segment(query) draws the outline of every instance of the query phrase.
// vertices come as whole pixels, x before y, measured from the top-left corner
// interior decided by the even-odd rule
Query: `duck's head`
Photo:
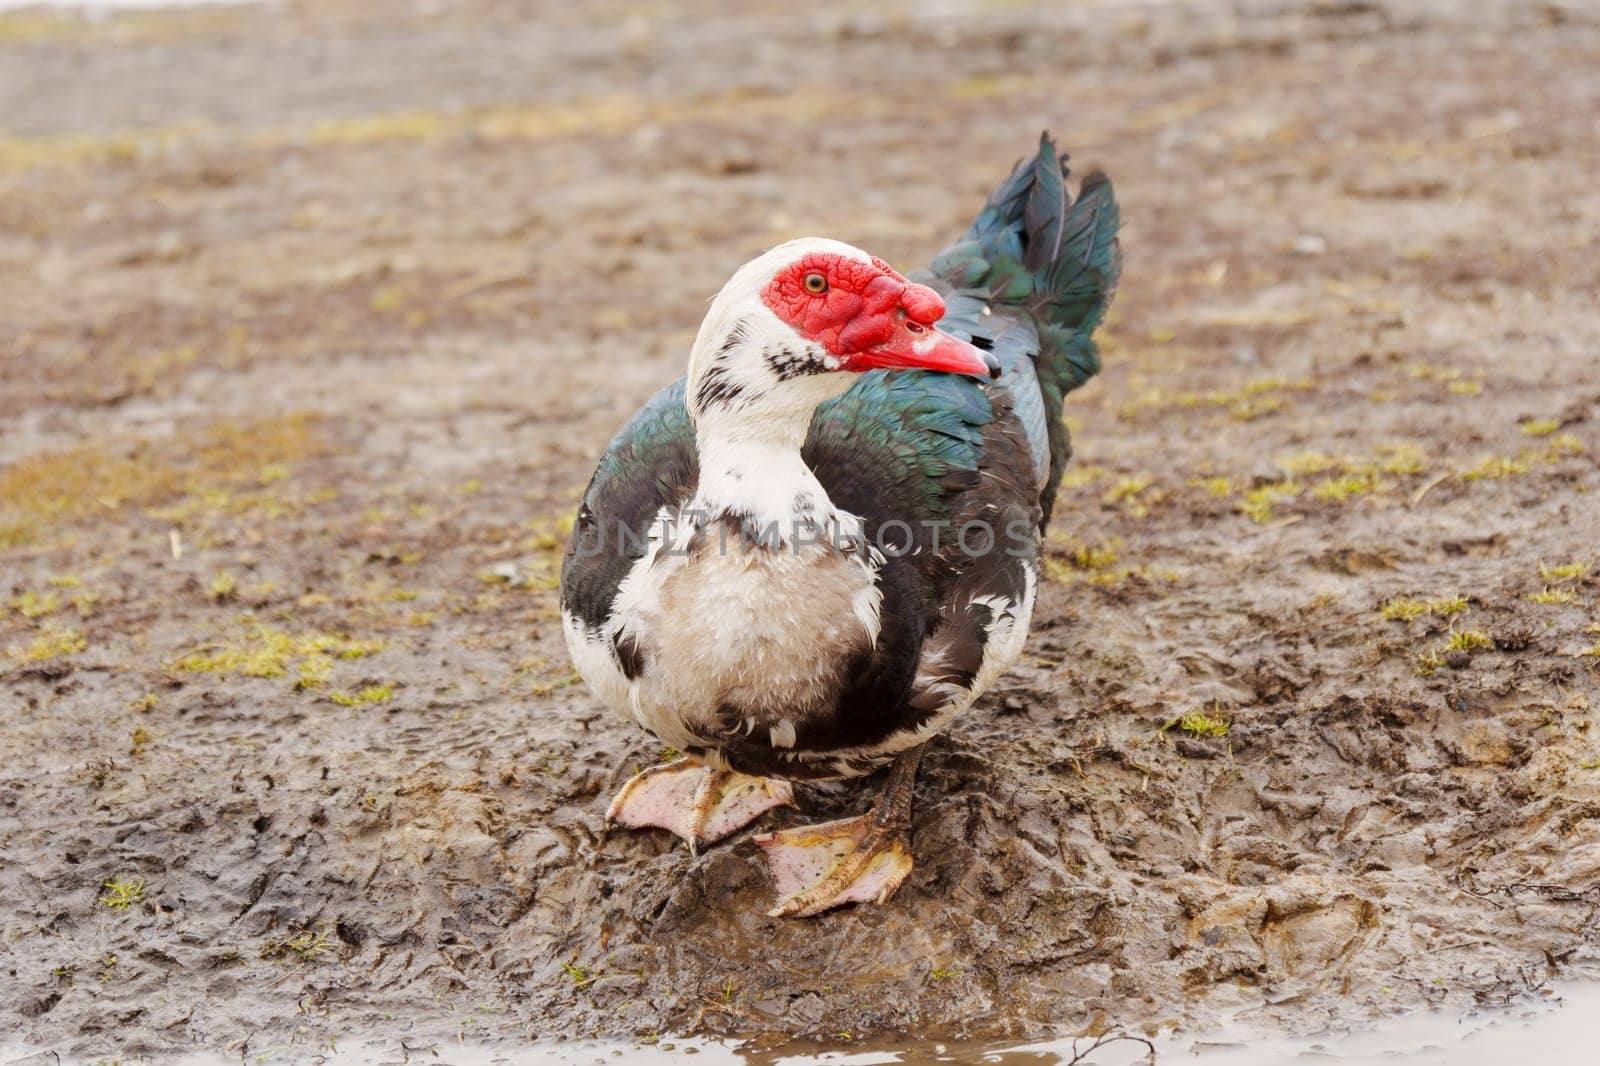
[[[697,423],[733,417],[744,423],[770,418],[808,419],[816,404],[845,392],[858,374],[873,369],[923,369],[997,378],[1000,366],[993,356],[935,327],[945,310],[942,298],[928,287],[909,281],[883,261],[841,241],[804,237],[781,244],[742,266],[713,300],[697,336],[689,361],[687,401]]]

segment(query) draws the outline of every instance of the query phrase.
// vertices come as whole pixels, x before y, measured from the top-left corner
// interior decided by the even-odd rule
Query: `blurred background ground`
[[[337,0],[95,15],[39,8],[0,12],[0,1038],[77,1054],[316,1048],[367,1031],[479,1040],[549,1035],[978,1033],[1202,1025],[1224,1013],[1298,1030],[1415,1007],[1499,1002],[1600,966],[1600,754],[1599,473],[1600,16],[1579,3],[1006,3],[402,4]],[[647,395],[679,373],[705,301],[743,259],[791,235],[825,233],[912,268],[960,232],[993,185],[1046,127],[1119,189],[1127,269],[1103,345],[1105,372],[1068,405],[1079,452],[1062,496],[1030,656],[931,752],[918,796],[917,872],[892,904],[793,923],[763,918],[771,889],[747,841],[691,859],[662,835],[600,836],[604,796],[659,749],[575,685],[561,643],[554,588],[568,517],[606,439]],[[802,818],[853,810],[861,795],[811,791]]]

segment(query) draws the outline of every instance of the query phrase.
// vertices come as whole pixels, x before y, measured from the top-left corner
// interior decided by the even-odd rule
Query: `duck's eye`
[[[805,275],[803,282],[806,291],[813,294],[819,294],[827,292],[829,287],[826,278],[820,273],[813,272]]]

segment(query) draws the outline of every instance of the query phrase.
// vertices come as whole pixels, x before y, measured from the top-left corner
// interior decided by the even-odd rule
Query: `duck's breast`
[[[684,749],[713,749],[735,736],[790,749],[814,719],[832,714],[849,672],[877,642],[881,602],[876,563],[870,552],[842,551],[830,542],[775,545],[753,543],[734,527],[714,524],[677,538],[664,537],[642,556],[619,586],[612,617],[599,633],[568,622],[568,642],[580,672],[601,697],[667,742]]]

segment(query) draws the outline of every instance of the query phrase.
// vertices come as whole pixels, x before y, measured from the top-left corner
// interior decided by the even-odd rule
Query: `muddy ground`
[[[203,1049],[301,1054],[373,1031],[411,1041],[700,1032],[849,1039],[891,1031],[985,1035],[1205,1025],[1228,1012],[1295,1031],[1417,1007],[1497,1003],[1600,968],[1600,316],[1594,250],[1600,238],[1600,15],[1581,4],[903,4],[857,15],[847,4],[416,4],[323,1],[92,18],[32,10],[0,16],[0,1042],[84,1056]],[[705,300],[749,254],[801,232],[840,236],[910,268],[960,231],[994,183],[1047,125],[1120,190],[1127,270],[1104,340],[1105,372],[1069,404],[1076,443],[1027,660],[931,748],[917,792],[916,873],[890,905],[777,922],[757,850],[742,836],[694,861],[664,833],[601,835],[604,799],[660,746],[603,710],[569,672],[553,591],[566,523],[604,442],[643,398],[679,373]],[[861,786],[805,795],[778,825],[861,809]]]

